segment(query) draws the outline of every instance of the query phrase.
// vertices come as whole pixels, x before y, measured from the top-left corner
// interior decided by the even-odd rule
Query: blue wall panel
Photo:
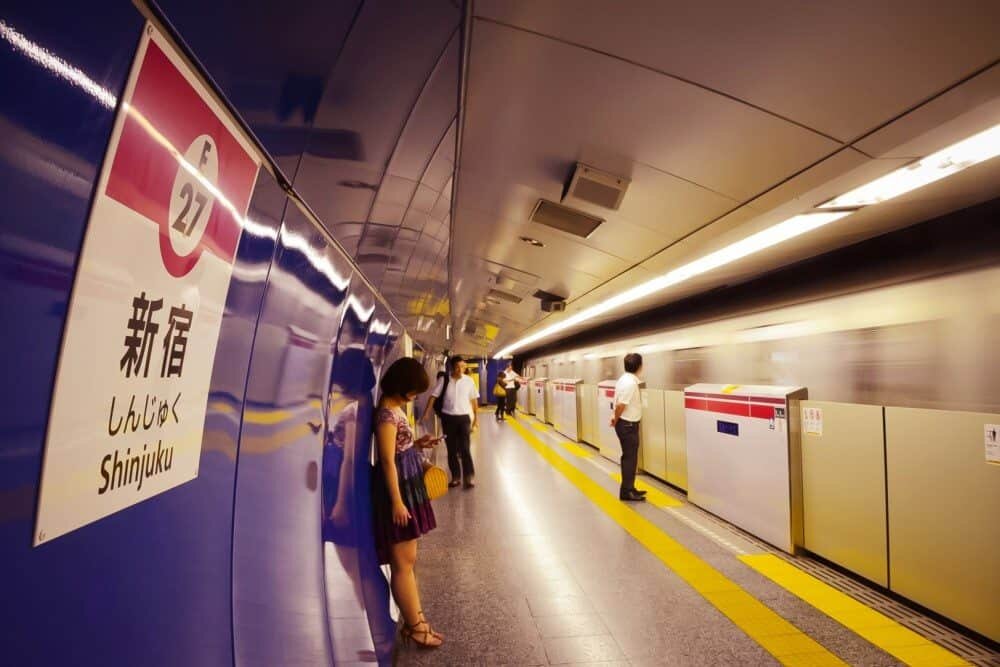
[[[114,115],[112,105],[64,78],[77,75],[68,67],[54,74],[8,43],[0,53],[0,72],[8,90],[20,91],[1,100],[4,158],[0,165],[0,176],[13,194],[2,216],[2,288],[0,341],[12,351],[2,382],[0,465],[0,551],[3,567],[3,656],[7,664],[232,664],[230,579],[233,490],[239,423],[231,418],[234,405],[242,405],[251,338],[257,319],[264,280],[274,249],[273,237],[243,235],[221,331],[198,479],[32,550],[31,535],[49,400],[68,299],[94,184],[104,154]],[[115,97],[122,91],[142,24],[142,17],[127,3],[110,4],[81,13],[4,10],[3,24],[53,53]],[[285,197],[273,182],[263,178],[251,204],[251,215],[261,225],[280,219]],[[58,641],[52,641],[52,628],[58,628]]]
[[[0,178],[9,194],[0,214],[0,340],[7,354],[0,382],[0,585],[6,598],[0,614],[0,650],[7,664],[254,664],[388,662],[395,630],[388,611],[388,586],[374,556],[370,500],[371,419],[379,373],[401,353],[402,328],[344,256],[288,199],[270,173],[260,173],[233,271],[210,388],[199,476],[190,482],[33,549],[31,539],[49,403],[67,307],[94,186],[144,19],[130,2],[99,2],[83,12],[59,12],[28,4],[1,10],[0,73],[6,92],[0,99]],[[265,2],[212,4],[163,0],[164,13],[283,168],[293,177],[303,151],[333,159],[357,159],[355,137],[331,129],[307,134],[343,43],[358,14],[359,2],[333,3],[294,11]],[[41,65],[25,39],[69,63]],[[67,79],[93,80],[89,91]]]

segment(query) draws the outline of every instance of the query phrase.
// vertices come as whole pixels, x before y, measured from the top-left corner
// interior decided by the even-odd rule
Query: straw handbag
[[[428,496],[432,500],[442,497],[448,492],[448,480],[446,472],[438,467],[427,463],[424,470],[424,481]]]

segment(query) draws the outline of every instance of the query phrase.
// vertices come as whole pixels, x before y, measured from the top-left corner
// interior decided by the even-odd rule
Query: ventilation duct
[[[587,214],[569,207],[554,203],[540,198],[530,217],[531,221],[583,238],[588,238],[604,220]]]
[[[495,289],[491,289],[487,294],[487,300],[491,297],[500,301],[504,301],[509,303],[518,304],[522,301],[522,298],[516,295],[505,292]]]
[[[577,163],[570,181],[563,195],[564,202],[567,198],[584,202],[612,210],[618,210],[630,183],[630,179],[605,172],[581,163]]]

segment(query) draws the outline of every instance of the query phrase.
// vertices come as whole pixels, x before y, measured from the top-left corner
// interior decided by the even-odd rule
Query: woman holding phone
[[[405,357],[396,361],[387,369],[380,382],[381,394],[374,420],[378,463],[372,490],[373,495],[376,545],[380,562],[390,564],[392,594],[404,617],[403,638],[422,648],[435,648],[443,644],[443,636],[433,630],[423,614],[414,569],[417,556],[417,538],[435,528],[436,522],[424,482],[420,449],[431,448],[442,439],[427,435],[416,440],[403,407],[428,388],[429,379],[422,365],[413,358]]]

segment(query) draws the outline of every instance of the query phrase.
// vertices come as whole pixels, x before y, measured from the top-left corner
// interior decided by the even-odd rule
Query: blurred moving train
[[[600,330],[524,356],[525,371],[537,377],[575,377],[592,384],[620,375],[623,355],[634,350],[643,355],[646,387],[657,389],[680,389],[701,382],[808,386],[811,399],[931,409],[1000,412],[1000,257],[997,218],[1000,205],[993,201],[819,257],[737,286],[712,292],[620,323],[614,337]]]
[[[1000,292],[1000,269],[995,267],[882,288],[639,336],[529,360],[529,372],[537,377],[574,377],[590,384],[620,376],[623,354],[634,351],[643,355],[646,387],[658,389],[681,389],[699,382],[807,386],[811,397],[833,401],[953,410],[1000,411]]]

